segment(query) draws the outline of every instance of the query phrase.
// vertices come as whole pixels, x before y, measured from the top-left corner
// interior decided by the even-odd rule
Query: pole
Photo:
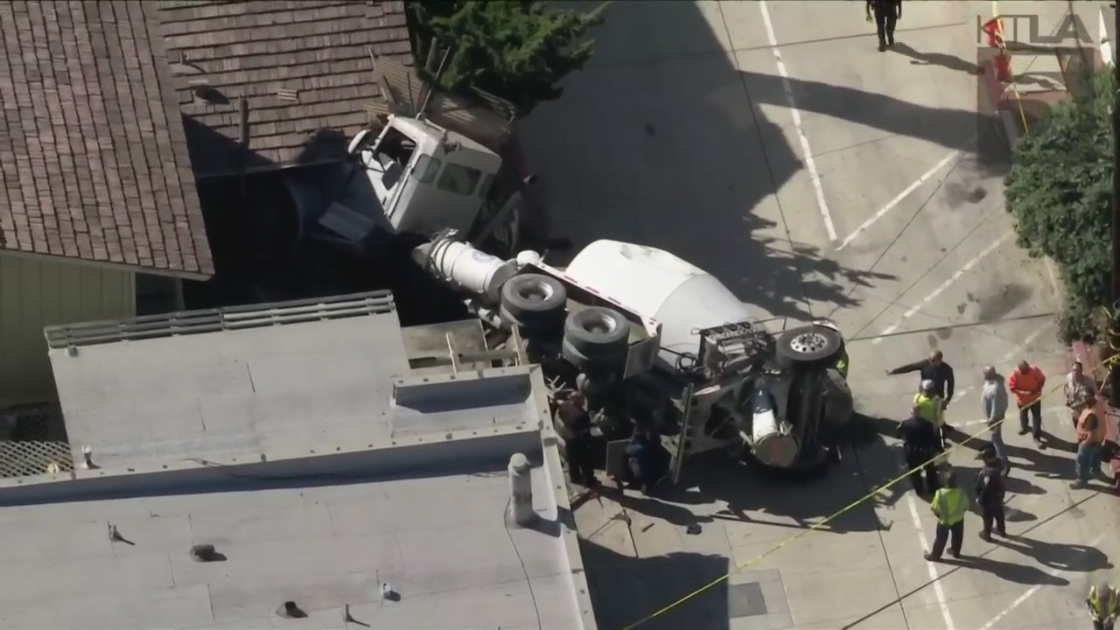
[[[1112,348],[1120,348],[1120,319],[1115,312],[1120,303],[1120,64],[1116,64],[1116,56],[1114,51],[1113,59],[1103,60],[1107,63],[1112,63],[1116,79],[1114,98],[1112,109],[1114,160],[1111,235],[1111,290],[1113,321],[1109,322],[1108,342]],[[1109,372],[1110,397],[1109,404],[1114,407],[1120,407],[1120,363],[1113,362]],[[1120,36],[1120,13],[1113,2],[1114,20],[1113,38]]]

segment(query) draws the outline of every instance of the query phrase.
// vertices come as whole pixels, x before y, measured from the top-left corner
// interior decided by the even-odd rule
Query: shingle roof
[[[4,190],[0,197],[0,250],[119,264],[190,277],[209,277],[214,271],[186,146],[186,140],[153,7],[149,3],[117,0],[97,2],[0,2],[0,168]]]
[[[192,160],[198,177],[236,173],[243,169],[255,171],[328,159],[372,119],[365,107],[380,95],[372,58],[386,56],[410,65],[414,62],[402,2],[306,0],[301,1],[193,2],[165,0],[160,3],[160,19],[186,121]],[[241,151],[242,131],[247,135],[249,151]],[[249,122],[243,131],[241,124],[243,110]]]

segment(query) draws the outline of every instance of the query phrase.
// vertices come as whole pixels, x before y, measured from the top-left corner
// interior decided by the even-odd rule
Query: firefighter
[[[930,504],[930,508],[938,520],[934,542],[931,550],[924,555],[927,561],[936,562],[941,560],[946,544],[951,538],[950,553],[954,558],[960,558],[963,543],[964,523],[964,518],[968,505],[968,499],[966,495],[958,486],[955,473],[950,471],[946,476],[944,486],[935,492]]]
[[[896,22],[901,19],[902,7],[902,0],[867,0],[866,5],[867,20],[871,22],[872,14],[876,23],[878,40],[878,51],[883,52],[895,43],[894,37]]]
[[[933,425],[920,417],[921,409],[915,405],[910,417],[899,424],[897,434],[903,441],[905,460],[912,485],[918,494],[932,496],[939,488],[938,470],[933,458],[943,451],[941,439]]]
[[[1041,449],[1045,448],[1043,441],[1041,409],[1041,401],[1046,379],[1044,373],[1037,367],[1023,360],[1008,378],[1008,388],[1015,395],[1019,409],[1020,429],[1020,436],[1031,432],[1036,445]]]
[[[1113,630],[1117,618],[1120,613],[1120,593],[1106,581],[1090,588],[1089,595],[1086,602],[1095,630]]]
[[[941,398],[936,394],[934,381],[928,379],[921,382],[920,388],[913,400],[914,407],[918,409],[918,417],[932,424],[941,440],[943,447],[947,438],[944,423],[944,404]]]
[[[1085,488],[1093,475],[1100,472],[1103,454],[1104,443],[1107,432],[1105,423],[1109,421],[1104,409],[1094,394],[1086,394],[1083,399],[1084,405],[1081,410],[1076,431],[1077,449],[1075,460],[1076,480],[1071,486],[1076,489]]]

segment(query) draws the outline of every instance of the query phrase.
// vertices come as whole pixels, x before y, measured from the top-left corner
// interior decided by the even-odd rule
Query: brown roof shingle
[[[147,3],[117,0],[97,2],[0,2],[0,167],[4,192],[0,196],[0,250],[131,266],[150,271],[197,278],[212,276],[213,267],[181,120],[154,8]]]
[[[197,176],[229,174],[244,170],[258,171],[335,156],[322,153],[322,141],[333,141],[334,148],[371,122],[365,106],[380,96],[372,56],[386,56],[410,65],[414,62],[402,1],[314,0],[290,1],[191,2],[162,0],[159,15],[187,125],[192,160]],[[248,151],[242,151],[241,99],[247,110]]]

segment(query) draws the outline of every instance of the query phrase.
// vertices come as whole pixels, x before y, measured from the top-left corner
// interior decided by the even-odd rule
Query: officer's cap
[[[920,386],[923,391],[932,391],[934,388],[934,383],[931,379],[926,379],[921,382]]]

